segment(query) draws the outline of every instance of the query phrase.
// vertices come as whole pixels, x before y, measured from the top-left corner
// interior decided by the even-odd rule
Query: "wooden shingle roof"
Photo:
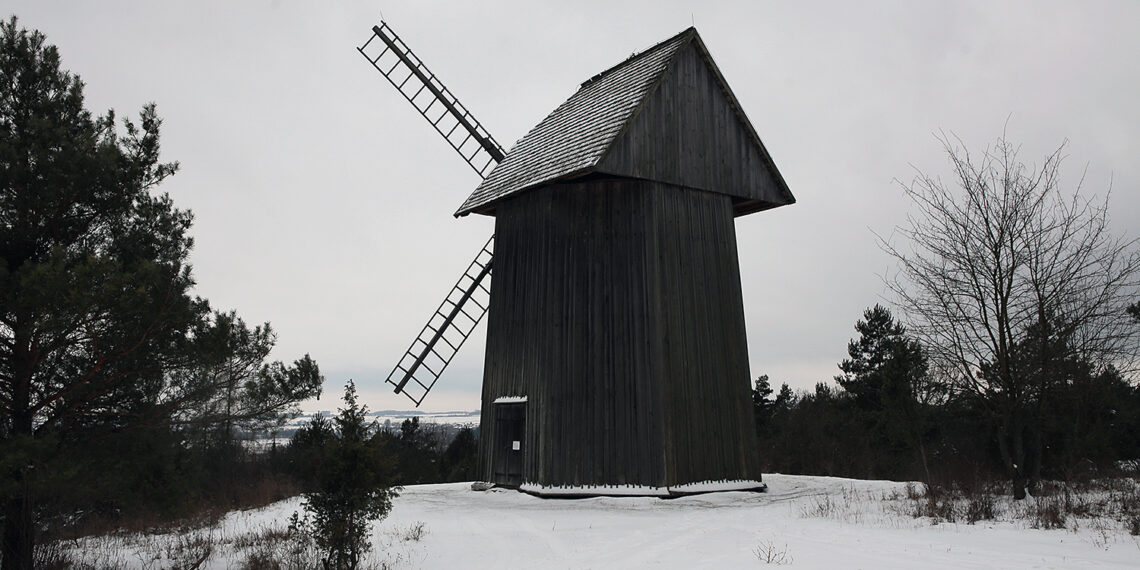
[[[693,27],[688,29],[583,82],[578,91],[524,136],[457,210],[456,217],[474,213],[494,215],[495,203],[517,193],[549,183],[598,174],[649,179],[733,196],[737,216],[796,201]],[[716,114],[735,118],[717,121]]]

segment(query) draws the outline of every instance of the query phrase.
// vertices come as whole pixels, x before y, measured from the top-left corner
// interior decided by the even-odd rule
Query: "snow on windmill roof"
[[[536,186],[596,174],[649,179],[732,196],[737,216],[794,202],[795,200],[694,28],[690,28],[583,82],[578,91],[523,137],[454,214],[461,217],[473,212],[493,216],[496,202]],[[718,89],[701,89],[714,84]]]

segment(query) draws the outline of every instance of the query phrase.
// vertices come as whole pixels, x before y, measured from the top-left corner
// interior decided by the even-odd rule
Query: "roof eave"
[[[462,217],[472,213],[491,216],[495,215],[495,205],[500,202],[544,186],[584,177],[597,172],[596,164],[591,165],[550,179],[537,181],[512,191],[506,195],[497,197],[487,201],[463,206],[452,215],[457,218]]]
[[[762,200],[742,200],[733,204],[733,213],[734,217],[739,217],[771,209],[782,206],[793,204],[797,201],[793,198],[788,201],[775,202]]]

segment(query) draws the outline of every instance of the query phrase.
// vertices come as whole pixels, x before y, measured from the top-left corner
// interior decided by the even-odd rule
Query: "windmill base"
[[[518,491],[544,498],[561,498],[610,497],[652,497],[671,498],[716,492],[736,491],[759,492],[767,492],[767,485],[761,481],[749,480],[739,480],[737,481],[708,481],[685,484],[668,487],[659,487],[636,485],[561,486],[547,486],[525,483],[517,487]],[[500,486],[485,482],[472,483],[472,490],[483,491]]]

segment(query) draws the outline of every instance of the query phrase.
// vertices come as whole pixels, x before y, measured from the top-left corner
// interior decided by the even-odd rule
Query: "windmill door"
[[[522,483],[525,446],[526,402],[494,403],[495,423],[494,460],[494,484],[517,487]]]

